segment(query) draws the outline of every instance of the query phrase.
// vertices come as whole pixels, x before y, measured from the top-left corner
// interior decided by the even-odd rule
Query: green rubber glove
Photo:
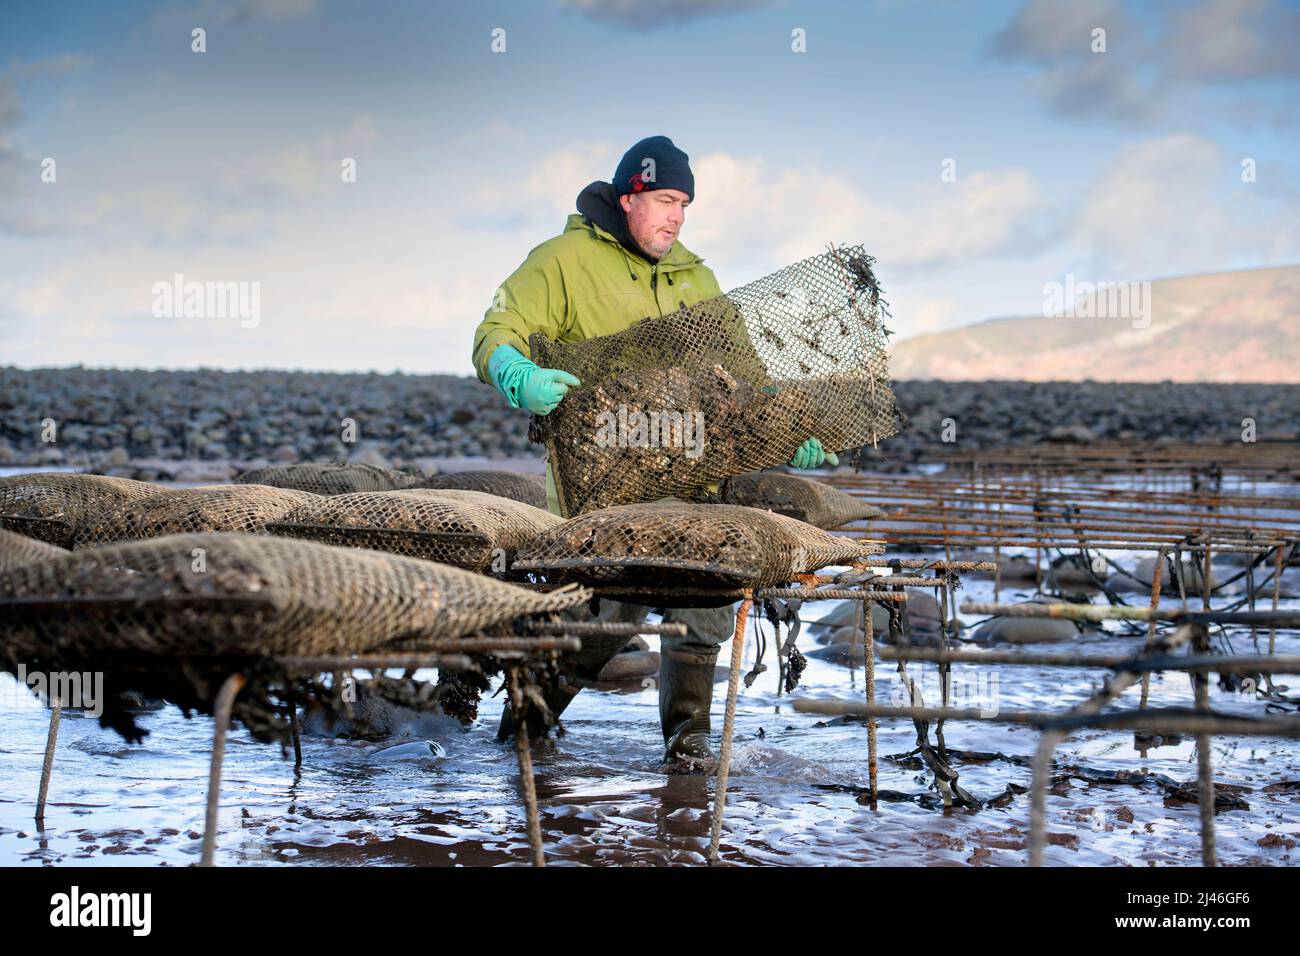
[[[494,351],[488,363],[488,371],[493,383],[505,396],[512,407],[524,407],[534,414],[546,416],[556,408],[570,387],[580,387],[580,380],[571,374],[559,369],[540,368],[511,345],[500,345]]]
[[[810,469],[820,467],[823,463],[827,462],[835,466],[839,464],[836,453],[824,451],[819,440],[814,437],[806,440],[795,453],[788,465],[798,469]]]

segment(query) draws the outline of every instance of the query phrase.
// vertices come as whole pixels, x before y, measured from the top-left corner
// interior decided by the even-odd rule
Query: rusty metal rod
[[[1174,623],[1195,622],[1248,625],[1253,623],[1264,625],[1272,623],[1281,628],[1300,628],[1300,611],[1284,611],[1228,612],[1152,609],[1144,607],[1084,605],[1063,603],[1003,605],[967,602],[960,607],[963,614],[1026,618],[1057,618],[1095,622],[1114,620],[1148,621],[1152,619]]]
[[[892,592],[867,590],[861,591],[841,589],[758,589],[753,593],[756,599],[769,598],[799,598],[805,600],[846,600],[903,603],[907,600],[906,592]]]
[[[520,706],[515,721],[515,746],[520,775],[521,788],[525,807],[526,823],[532,863],[534,867],[545,867],[545,861],[539,811],[526,717],[519,703],[523,700],[519,686],[518,667],[511,667],[508,672],[512,706]]]
[[[971,499],[971,506],[941,509],[925,501],[902,505],[873,520],[869,527],[895,523],[978,525],[992,529],[1003,527],[1071,527],[1081,525],[1094,531],[1107,530],[1130,531],[1149,528],[1152,534],[1176,530],[1204,531],[1232,537],[1256,537],[1261,534],[1282,534],[1295,528],[1295,518],[1261,515],[1254,512],[1188,512],[1148,509],[1101,509],[1070,503],[1071,518],[1032,511],[1032,502],[1015,503],[1024,510],[1004,510],[991,517],[984,499]]]
[[[1000,485],[978,492],[969,488],[969,482],[963,479],[930,480],[898,476],[886,483],[832,481],[828,483],[858,497],[869,497],[877,502],[933,500],[939,497],[960,501],[979,500],[1012,505],[1031,504],[1035,501],[1052,502],[1068,499],[1090,508],[1120,510],[1127,504],[1133,509],[1159,507],[1162,512],[1182,516],[1197,515],[1203,512],[1174,509],[1214,508],[1220,511],[1295,511],[1295,499],[1286,497],[1239,493],[1205,493],[1143,489],[1097,488],[1095,483],[1070,485],[1054,489],[1036,488],[1032,483],[1002,481]]]
[[[866,567],[905,568],[919,570],[931,570],[969,572],[996,572],[999,566],[994,562],[970,561],[954,561],[919,559],[890,559],[859,562]]]
[[[1201,671],[1227,671],[1249,673],[1300,673],[1300,656],[1233,655],[1175,656],[1162,653],[1158,656],[1144,657],[1129,655],[1101,655],[991,650],[986,651],[916,647],[881,647],[880,652],[881,660],[902,660],[941,663],[958,663],[1088,668],[1151,673],[1168,670]]]
[[[956,514],[969,513],[991,504],[1004,506],[1003,516],[1035,515],[1040,519],[1059,519],[1064,516],[1053,511],[1069,508],[1069,513],[1083,519],[1134,518],[1157,521],[1184,519],[1198,522],[1225,523],[1238,520],[1286,523],[1285,514],[1296,511],[1295,498],[1279,497],[1269,498],[1249,493],[1212,499],[1172,496],[1163,498],[1150,492],[1132,492],[1083,486],[1062,490],[1033,492],[1032,487],[970,489],[959,485],[946,484],[870,490],[855,497],[869,497],[895,510],[886,512],[886,516],[906,511],[917,511]],[[1275,516],[1264,512],[1279,512]]]
[[[710,865],[720,862],[720,845],[726,801],[726,793],[729,774],[743,650],[745,627],[750,605],[753,599],[750,592],[746,592],[737,613],[732,642],[722,741],[719,756],[711,831],[707,859]]]
[[[462,654],[493,653],[504,651],[540,652],[549,651],[575,651],[580,649],[581,641],[576,637],[545,637],[486,636],[427,640],[416,639],[402,642],[396,653],[458,653]]]
[[[862,592],[842,589],[782,588],[753,588],[753,600],[772,598],[784,599],[797,598],[804,600],[849,600],[906,601],[906,594],[897,595],[890,592],[873,592],[869,598],[863,596]],[[641,598],[670,602],[674,596],[728,598],[734,595],[735,600],[742,600],[746,592],[742,589],[677,588],[667,589],[633,586],[625,587],[609,586],[605,589],[597,588],[598,592],[638,598],[637,603],[644,603]]]
[[[1159,733],[1194,734],[1200,732],[1233,736],[1274,736],[1300,739],[1300,719],[1292,718],[1259,719],[1223,715],[1212,711],[1209,717],[1190,710],[1162,709],[1132,710],[1071,719],[1054,712],[990,712],[974,708],[896,707],[881,704],[867,705],[859,702],[810,700],[801,698],[793,701],[794,709],[798,712],[826,715],[850,715],[934,721],[940,719],[959,721],[986,721],[1043,727],[1090,727],[1113,730],[1135,730]]]
[[[219,689],[213,709],[214,727],[213,747],[211,756],[200,866],[208,867],[213,866],[216,841],[220,795],[220,785],[227,733],[230,723],[234,699],[246,682],[243,675],[237,672],[229,675]]]
[[[1196,496],[1178,493],[1126,492],[1119,489],[1106,489],[1099,492],[1095,487],[1083,486],[1034,492],[1032,486],[1016,486],[979,492],[949,485],[875,486],[844,489],[855,497],[869,498],[883,509],[924,505],[928,506],[941,497],[961,505],[971,501],[1017,507],[1069,504],[1088,514],[1145,515],[1154,511],[1165,517],[1184,518],[1204,518],[1208,513],[1204,509],[1216,509],[1208,514],[1233,518],[1251,516],[1278,522],[1286,519],[1262,514],[1266,512],[1292,512],[1297,509],[1293,498],[1249,495]]]
[[[1150,608],[1152,612],[1158,611],[1162,580],[1162,573],[1166,559],[1167,553],[1166,549],[1162,548],[1157,551],[1151,588],[1151,595]],[[1149,673],[1143,675],[1142,681],[1140,707],[1145,708],[1149,698],[1150,676]],[[1153,617],[1149,623],[1146,645],[1147,650],[1154,644],[1156,637],[1157,622]]]
[[[1041,532],[1058,529],[1074,532],[1083,529],[1096,535],[1101,532],[1138,535],[1191,534],[1224,538],[1257,540],[1260,532],[1279,530],[1259,528],[1249,524],[1231,525],[1219,521],[1160,521],[1146,520],[1125,522],[1099,519],[1081,515],[1074,521],[1046,520],[1032,512],[1006,513],[999,519],[981,519],[982,510],[973,508],[947,512],[943,515],[931,514],[929,509],[906,508],[875,520],[870,527],[877,539],[888,532],[888,526],[903,524],[914,525],[935,524],[960,526],[964,524],[984,526],[989,531],[1008,529],[1031,529]]]
[[[820,480],[831,486],[842,489],[891,492],[913,488],[950,487],[969,494],[972,482],[969,474],[944,472],[929,475],[860,473],[855,475],[829,475]],[[1237,481],[1226,490],[1222,487],[1208,490],[1188,486],[1180,488],[1171,484],[1147,482],[1126,488],[1116,485],[1100,489],[1122,495],[1145,496],[1157,501],[1172,497],[1211,500],[1240,496],[1244,482]],[[1041,492],[1046,496],[1068,492],[1084,484],[1093,491],[1097,491],[1097,475],[1089,471],[1074,475],[1062,473],[1055,475],[1054,486],[1042,487]],[[1002,473],[985,478],[986,487],[1011,491],[1032,487],[1037,475]],[[1141,468],[1129,467],[1129,477],[1146,479],[1155,476],[1139,475]]]
[[[1069,729],[1058,727],[1045,728],[1035,751],[1032,766],[1030,801],[1029,863],[1034,868],[1042,865],[1046,828],[1046,797],[1048,781],[1055,751],[1068,737]],[[1062,716],[1063,720],[1095,717],[1105,707],[1113,703],[1139,679],[1135,671],[1120,671],[1093,696],[1068,710]],[[1184,625],[1167,638],[1164,645],[1165,649],[1172,649],[1185,643],[1196,635],[1205,633],[1205,625]]]
[[[44,816],[53,764],[62,708],[61,700],[51,694],[50,718],[36,805],[35,820],[37,827],[44,830]]]
[[[467,669],[475,666],[473,661],[468,655],[436,653],[424,654],[413,653],[409,654],[369,654],[354,656],[338,655],[285,657],[277,659],[288,671],[324,672],[353,668],[379,669],[400,668],[434,668]]]
[[[872,586],[881,585],[898,585],[915,587],[938,588],[945,584],[945,578],[928,578],[891,575],[884,576],[878,575],[864,582]]]
[[[640,634],[652,634],[666,636],[685,637],[688,631],[685,624],[674,622],[644,622],[639,624],[595,621],[587,622],[561,621],[559,622],[533,622],[527,625],[526,629],[546,634],[579,635],[598,635],[617,636],[621,634],[632,636]]]
[[[875,704],[874,631],[871,602],[863,602],[860,606],[862,617],[862,628],[864,636],[865,680],[866,699],[868,704]],[[872,810],[877,809],[878,799],[878,781],[877,722],[875,717],[868,717],[868,734],[869,784]]]
[[[961,537],[965,543],[977,546],[997,544],[1005,546],[1052,548],[1066,550],[1077,546],[1074,541],[1063,536],[1058,538],[1046,538],[1025,534],[1010,534],[992,535],[975,529],[969,532],[948,531],[946,537],[931,534],[911,533],[906,529],[886,529],[885,534],[890,543],[896,546],[903,545],[941,547],[952,537]],[[1153,551],[1161,547],[1171,548],[1177,545],[1190,552],[1200,552],[1211,546],[1217,552],[1255,554],[1261,545],[1270,547],[1291,542],[1285,539],[1272,540],[1254,545],[1204,544],[1186,542],[1174,535],[1165,540],[1109,540],[1087,541],[1086,546],[1091,549],[1106,550]]]
[[[1202,865],[1206,867],[1217,867],[1215,825],[1215,799],[1212,764],[1212,736],[1203,732],[1196,735],[1198,796],[1202,850]],[[1195,705],[1197,712],[1206,713],[1210,711],[1207,674],[1195,672],[1193,679]],[[1196,629],[1194,650],[1206,655],[1210,648],[1208,631],[1203,625]]]

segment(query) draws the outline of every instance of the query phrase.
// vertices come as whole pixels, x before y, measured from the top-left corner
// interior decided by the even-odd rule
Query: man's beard
[[[657,239],[658,234],[657,230],[649,236],[649,242],[638,239],[637,243],[651,260],[657,261],[670,250],[676,237],[666,242]]]

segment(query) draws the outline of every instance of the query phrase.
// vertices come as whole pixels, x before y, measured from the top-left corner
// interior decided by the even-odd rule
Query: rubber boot
[[[674,650],[662,650],[661,655],[660,692],[660,717],[666,747],[664,762],[669,772],[706,773],[716,767],[717,758],[709,746],[710,728],[710,711],[713,693],[713,680],[717,654],[708,655]]]

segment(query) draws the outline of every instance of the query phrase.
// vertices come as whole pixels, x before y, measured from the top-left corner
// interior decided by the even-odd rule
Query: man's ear
[[[620,205],[625,214],[630,211],[630,209],[632,202],[632,198],[631,194],[625,194],[618,197]]]

